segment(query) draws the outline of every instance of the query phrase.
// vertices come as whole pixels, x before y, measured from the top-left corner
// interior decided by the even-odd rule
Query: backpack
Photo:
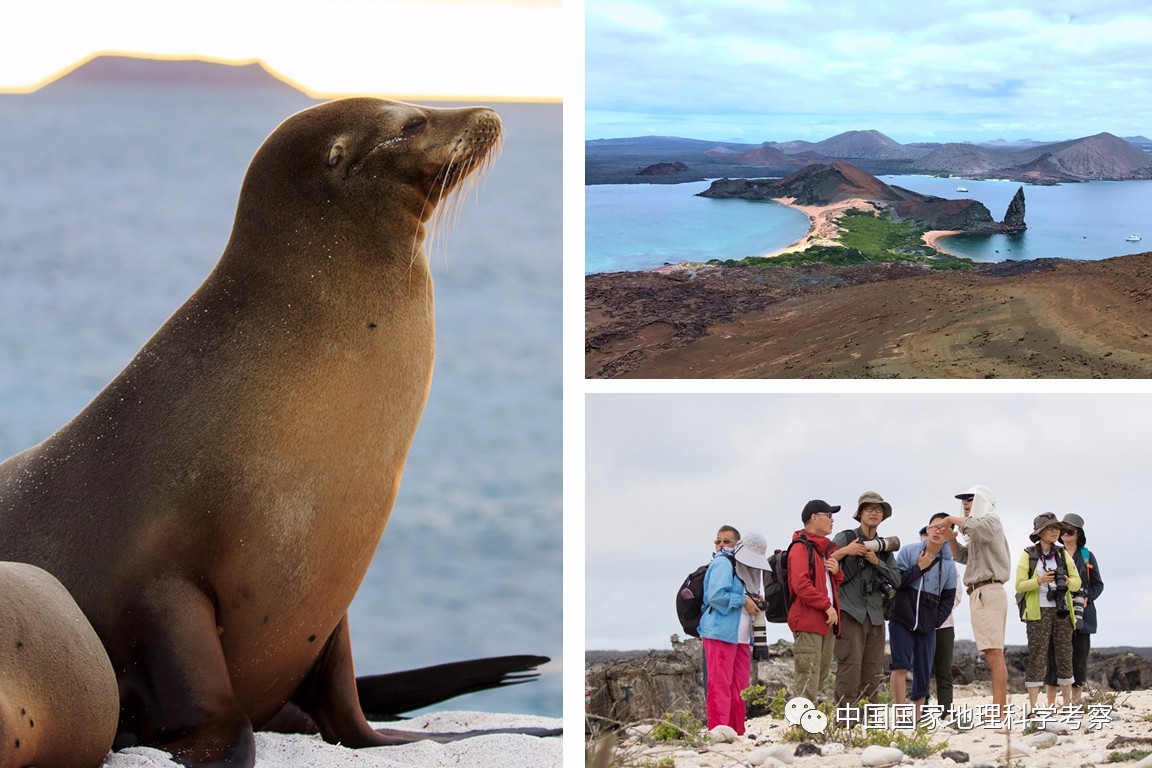
[[[788,613],[792,600],[792,595],[788,585],[788,554],[792,546],[802,542],[807,550],[809,562],[809,570],[815,580],[815,568],[814,547],[805,535],[793,541],[783,550],[778,549],[768,558],[770,569],[765,576],[765,613],[767,621],[775,623],[787,623]]]
[[[678,618],[685,633],[694,637],[699,637],[699,625],[703,610],[703,583],[705,574],[710,564],[706,564],[699,567],[688,575],[678,590],[676,598],[676,609]],[[733,556],[726,553],[720,554],[729,560],[735,574],[735,561]]]
[[[1029,557],[1028,570],[1028,577],[1031,578],[1035,572],[1038,559],[1038,555],[1036,551],[1036,546],[1029,546],[1026,551]],[[1025,622],[1026,602],[1026,593],[1017,592],[1016,599],[1020,620]],[[1067,577],[1066,564],[1064,560],[1064,554],[1065,550],[1057,548],[1058,555],[1055,559],[1057,572],[1064,572]]]

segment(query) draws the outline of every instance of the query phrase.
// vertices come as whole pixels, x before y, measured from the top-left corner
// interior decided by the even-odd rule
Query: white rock
[[[625,736],[629,738],[640,738],[649,735],[655,726],[651,724],[641,724],[632,726],[626,729]]]
[[[1097,752],[1086,755],[1085,762],[1091,764],[1100,764],[1105,762],[1107,758],[1105,754],[1101,752]],[[1152,767],[1152,756],[1147,757],[1140,764],[1149,763],[1145,768],[1149,768]]]
[[[1132,768],[1152,768],[1152,755],[1148,756],[1133,765]],[[1103,758],[1101,760],[1096,762],[1103,762]],[[1090,757],[1086,759],[1091,759],[1091,755]]]
[[[755,749],[747,755],[745,759],[752,765],[766,765],[765,760],[771,760],[777,763],[787,765],[791,765],[795,759],[793,753],[794,750],[783,744],[776,744]]]
[[[1026,744],[1018,742],[1014,742],[1002,753],[998,759],[1002,760],[1020,757],[1030,756],[1034,754],[1036,750],[1032,747]]]
[[[865,748],[861,755],[861,764],[867,768],[884,768],[901,763],[904,758],[902,751],[896,748],[872,745]]]
[[[734,729],[726,725],[719,725],[708,731],[713,743],[732,743],[736,741],[738,736]]]
[[[820,747],[820,754],[825,757],[843,754],[847,751],[843,744],[835,742],[825,744]]]
[[[1056,745],[1058,740],[1057,734],[1049,731],[1042,731],[1025,737],[1024,743],[1036,749],[1045,749]]]
[[[1074,740],[1063,742],[1061,746],[1061,753],[1076,754],[1092,751],[1095,747],[1092,743],[1081,743]]]

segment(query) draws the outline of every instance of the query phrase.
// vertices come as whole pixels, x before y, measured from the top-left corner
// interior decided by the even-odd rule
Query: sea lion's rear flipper
[[[467,660],[385,674],[357,677],[356,684],[361,709],[369,720],[382,721],[398,719],[400,714],[425,707],[457,696],[498,687],[529,682],[539,676],[535,668],[549,661],[547,657],[527,655],[514,655]]]
[[[290,702],[312,721],[324,740],[354,748],[400,744],[426,740],[447,742],[494,733],[512,733],[539,736],[559,735],[559,729],[530,728],[507,728],[457,733],[432,733],[397,730],[374,730],[366,720],[357,693],[357,681],[354,676],[347,616],[346,614],[327,641],[321,654],[307,678]],[[500,683],[494,682],[495,668],[504,667],[499,677],[530,669],[547,658],[521,657],[520,663],[498,662],[482,674],[475,667],[468,675],[468,680],[452,686],[436,681],[435,674],[446,676],[444,672],[434,673],[430,684],[443,690],[451,687],[462,693],[462,685],[476,691]],[[298,726],[303,720],[298,712],[282,712],[275,722],[279,727],[289,723]],[[409,673],[399,673],[401,679],[408,675],[418,675],[417,670]],[[441,696],[437,698],[423,698],[430,703],[445,698]],[[412,677],[406,685],[413,686],[418,677]],[[467,671],[471,662],[463,662],[462,670]],[[409,694],[408,701],[416,700]],[[384,709],[393,709],[387,703]]]

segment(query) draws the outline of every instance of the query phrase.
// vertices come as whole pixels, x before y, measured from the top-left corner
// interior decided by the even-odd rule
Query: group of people
[[[862,700],[875,702],[881,683],[888,679],[894,703],[912,702],[918,710],[929,699],[929,679],[937,677],[937,703],[948,713],[952,705],[953,608],[968,594],[973,636],[991,674],[993,704],[1007,712],[1007,669],[1004,651],[1009,602],[1005,585],[1014,584],[1020,618],[1026,622],[1028,645],[1026,684],[1030,709],[1035,707],[1042,687],[1051,706],[1059,689],[1065,705],[1077,703],[1086,678],[1091,635],[1096,632],[1096,601],[1104,587],[1095,555],[1085,548],[1084,519],[1071,513],[1059,520],[1049,512],[1035,517],[1029,545],[1019,557],[1013,579],[1010,547],[991,491],[980,484],[954,497],[961,501],[961,514],[936,513],[920,531],[919,541],[902,547],[897,539],[881,537],[878,529],[892,514],[892,506],[873,490],[861,494],[853,517],[858,526],[833,534],[833,516],[842,509],[818,499],[807,502],[801,513],[802,528],[794,533],[787,549],[788,625],[793,634],[794,683],[790,693],[816,703],[836,657],[834,699],[838,708],[855,706]],[[766,539],[755,532],[742,539],[735,527],[723,526],[717,534],[713,559],[704,577],[704,609],[698,626],[704,649],[708,728],[726,724],[742,735],[746,706],[740,695],[750,679],[752,629],[761,610],[769,568]],[[886,638],[892,655],[887,676],[883,670]],[[962,580],[956,565],[964,565]]]

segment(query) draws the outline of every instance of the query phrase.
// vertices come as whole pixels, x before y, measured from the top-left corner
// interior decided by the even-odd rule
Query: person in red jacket
[[[788,625],[794,634],[793,652],[795,669],[795,681],[792,693],[815,703],[821,687],[828,676],[840,621],[838,589],[843,577],[838,558],[832,556],[837,547],[829,538],[833,528],[833,515],[841,506],[832,506],[821,500],[811,500],[805,506],[800,517],[805,529],[795,532],[788,553],[788,582],[791,599],[788,615]]]

